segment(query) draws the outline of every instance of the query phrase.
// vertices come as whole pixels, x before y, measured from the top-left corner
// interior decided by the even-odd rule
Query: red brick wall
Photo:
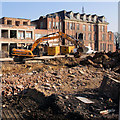
[[[53,18],[47,17],[40,17],[38,21],[36,21],[37,27],[37,28],[39,28],[34,30],[35,27],[33,26],[29,26],[31,24],[30,21],[31,20],[25,19],[9,18],[5,17],[3,18],[4,22],[4,26],[1,27],[3,28],[10,27],[12,29],[24,29],[29,31],[29,29],[33,29],[34,33],[34,38],[35,36],[35,34],[39,34],[46,35],[52,33],[61,31],[65,31],[65,33],[70,35],[76,38],[76,33],[77,35],[77,40],[80,33],[86,34],[86,39],[82,41],[84,41],[84,45],[86,46],[90,45],[94,51],[95,49],[95,45],[94,34],[96,34],[96,40],[98,44],[98,51],[103,51],[103,47],[105,47],[106,48],[106,52],[111,51],[113,52],[116,51],[116,48],[114,44],[114,34],[111,32],[107,32],[107,24],[103,24],[101,23],[97,24],[79,21],[73,20],[62,20],[58,18],[60,17],[56,15],[56,17],[51,17]],[[12,27],[8,26],[7,25],[7,20],[12,20]],[[70,29],[70,23],[75,24],[75,29]],[[61,23],[61,28],[56,28],[56,22],[58,22],[58,26],[60,21]],[[15,23],[15,21],[20,21],[20,26],[16,26]],[[23,27],[23,22],[27,22],[28,24],[28,26],[25,25]],[[43,23],[43,27],[44,28],[40,29],[41,27],[40,25],[42,21]],[[83,25],[86,25],[86,29],[84,32],[83,29]],[[94,31],[94,30],[94,25],[95,25],[99,28]],[[105,38],[103,41],[102,35],[105,34]],[[66,39],[65,42],[66,45],[69,44],[69,43]],[[51,28],[49,28],[49,23],[51,20]],[[55,28],[53,28],[53,22],[55,22]],[[69,21],[69,29],[67,28],[67,24]],[[79,24],[79,30],[77,30],[77,24]],[[91,31],[89,31],[89,25],[91,25]],[[89,40],[89,34],[91,34],[91,40]],[[104,26],[104,31],[102,30],[102,26]],[[63,26],[63,22],[65,22],[65,26]],[[111,41],[109,38],[110,34],[111,36]],[[101,46],[102,44],[102,48],[101,50]],[[110,46],[111,48],[111,49],[109,48]],[[12,40],[14,40],[13,38]],[[16,42],[16,39],[15,40]],[[105,46],[106,44],[106,47]]]
[[[53,33],[56,32],[62,31],[62,28],[61,28],[56,29],[56,23],[57,21],[59,26],[59,22],[61,22],[61,26],[63,27],[63,24],[61,18],[59,21],[59,17],[57,16],[54,18],[47,18],[47,29],[48,31],[52,31]],[[51,28],[49,28],[49,22],[51,22]],[[55,22],[55,28],[53,28],[53,22]]]
[[[23,26],[23,22],[27,22],[27,25],[31,25],[31,20],[25,19],[12,18],[4,17],[3,20],[5,25],[7,25],[7,20],[11,20],[12,21],[12,25],[15,25],[15,21],[19,21],[21,26],[22,24]]]
[[[78,22],[66,21],[65,24],[65,33],[71,35],[76,38],[76,33],[77,35],[77,40],[80,33],[86,34],[86,39],[84,41],[85,46],[88,46],[90,44],[93,50],[94,50],[94,29],[92,24],[91,27],[91,31],[88,31],[88,25],[91,25],[89,24],[88,24],[80,22],[78,23]],[[67,22],[69,22],[69,25],[71,23],[75,23],[75,31],[73,28],[71,31],[70,27],[68,30],[67,27]],[[91,40],[88,40],[88,36],[89,32],[91,35]],[[84,32],[83,29],[83,25],[86,25],[86,29]],[[77,30],[77,24],[80,24],[79,25],[79,30]],[[67,40],[66,43],[67,45]]]

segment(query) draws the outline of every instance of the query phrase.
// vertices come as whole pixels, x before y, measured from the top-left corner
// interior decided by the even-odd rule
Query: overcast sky
[[[108,30],[109,31],[117,32],[118,30],[118,2],[2,2],[2,16],[0,17],[9,17],[20,18],[24,18],[33,20],[37,19],[41,16],[43,15],[45,16],[47,14],[57,12],[63,10],[77,12],[82,13],[82,6],[84,6],[84,10],[86,14],[95,14],[100,15],[98,16],[104,15],[107,21],[108,23],[109,21]]]

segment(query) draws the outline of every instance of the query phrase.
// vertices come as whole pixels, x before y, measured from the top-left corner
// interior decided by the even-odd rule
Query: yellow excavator
[[[84,46],[84,44],[78,40],[71,36],[62,32],[57,32],[55,33],[49,34],[45,36],[43,36],[43,37],[36,40],[33,44],[31,48],[31,50],[23,49],[19,49],[13,48],[12,51],[12,56],[14,56],[14,61],[23,61],[24,58],[29,58],[36,57],[39,55],[35,55],[34,56],[33,51],[37,46],[38,44],[44,42],[44,41],[48,42],[46,41],[59,38],[64,39],[66,39],[71,42],[71,43],[75,45],[76,49],[76,52],[74,54],[75,57],[80,57],[80,56],[82,52],[86,53],[88,50],[88,48]]]

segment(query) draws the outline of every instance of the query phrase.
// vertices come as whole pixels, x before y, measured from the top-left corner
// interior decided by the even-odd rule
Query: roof
[[[6,18],[18,19],[29,20],[31,19],[20,18],[16,18],[10,17],[2,17],[3,19]]]
[[[69,11],[64,10],[60,11],[48,14],[45,16],[43,17],[42,15],[43,18],[50,17],[51,18],[55,18],[57,16],[61,17],[61,19],[75,20],[80,20],[81,19],[81,21],[88,21],[86,20],[88,19],[84,20],[83,19],[82,17],[84,16],[88,16],[86,17],[92,16],[90,17],[94,18],[96,15],[97,17],[96,21],[93,21],[93,19],[91,21],[88,22],[90,22],[103,23],[103,21],[101,21],[101,18],[105,17],[103,16],[99,16],[95,14],[91,15],[93,14],[86,14],[84,13],[80,14],[79,12],[75,13],[73,11]],[[76,19],[76,15],[78,15],[78,13],[81,17],[82,18],[77,18]],[[70,13],[73,13],[73,16],[71,17],[70,18]],[[107,24],[106,20],[104,23],[105,23],[106,24]]]

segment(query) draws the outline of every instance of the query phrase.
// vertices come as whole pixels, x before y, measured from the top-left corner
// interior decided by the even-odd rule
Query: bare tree
[[[119,49],[120,47],[120,33],[116,32],[115,34],[114,32],[114,40],[116,44],[116,49]]]

